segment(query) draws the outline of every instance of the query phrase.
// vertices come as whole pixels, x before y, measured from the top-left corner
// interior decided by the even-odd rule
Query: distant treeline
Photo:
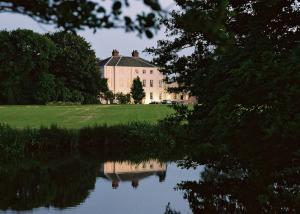
[[[13,31],[0,31],[0,104],[43,104],[55,101],[85,103],[96,103],[99,92],[107,90],[106,80],[100,78],[100,72],[97,66],[97,59],[94,50],[91,49],[91,45],[83,38],[73,33],[65,32],[59,32],[41,35],[30,30],[25,30],[20,29]]]

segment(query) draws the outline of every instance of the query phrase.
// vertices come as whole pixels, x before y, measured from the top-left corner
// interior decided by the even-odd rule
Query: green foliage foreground
[[[258,1],[247,0],[239,1],[234,0],[222,1],[188,1],[176,0],[179,10],[173,12],[169,18],[164,21],[168,34],[174,36],[168,40],[158,41],[158,47],[148,50],[154,54],[155,61],[167,76],[174,76],[180,87],[176,90],[187,90],[197,97],[201,105],[196,107],[189,117],[190,128],[194,130],[193,135],[197,139],[218,144],[225,142],[229,144],[234,142],[252,139],[253,142],[263,139],[271,144],[281,143],[286,145],[299,144],[300,110],[299,106],[300,88],[300,48],[299,44],[300,32],[300,5],[294,0]],[[190,48],[186,55],[181,54],[182,49]]]
[[[150,158],[152,153],[156,154],[163,154],[165,153],[172,154],[172,145],[175,143],[171,136],[167,137],[166,133],[161,132],[159,126],[145,123],[132,123],[127,125],[107,126],[100,126],[88,127],[80,129],[65,129],[54,126],[48,128],[28,129],[17,130],[5,125],[0,125],[0,148],[1,160],[23,160],[21,159],[39,155],[45,156],[50,155],[60,156],[61,155],[67,155],[85,152],[92,154],[96,154],[108,152],[106,155],[111,155],[114,157],[126,157],[126,151],[130,150],[134,150],[138,151],[142,144]],[[138,152],[135,155],[139,156]]]
[[[57,0],[53,1],[37,0],[32,0],[28,2],[20,0],[0,0],[0,13],[16,13],[29,16],[36,21],[45,24],[50,24],[62,29],[65,31],[73,31],[85,29],[87,26],[95,31],[98,29],[110,29],[108,28],[117,29],[123,28],[127,32],[136,32],[140,35],[144,34],[149,38],[153,38],[153,33],[157,31],[160,26],[157,18],[165,14],[158,0],[147,0],[143,1],[145,10],[139,11],[128,16],[128,7],[133,7],[135,0],[107,1],[101,1],[99,2],[90,0],[78,1],[73,1]]]

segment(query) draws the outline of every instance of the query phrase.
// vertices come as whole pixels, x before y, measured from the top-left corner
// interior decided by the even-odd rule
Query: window
[[[153,70],[150,70],[150,74],[153,74]]]
[[[182,96],[181,94],[180,99],[183,100],[184,98],[183,94]]]
[[[138,74],[139,74],[139,73],[138,69],[135,69],[135,73]]]
[[[150,87],[153,87],[153,80],[150,80]]]
[[[150,92],[150,97],[151,101],[153,98],[153,94],[154,93]]]
[[[163,81],[161,80],[159,80],[159,87],[162,87]]]
[[[143,74],[146,74],[146,70],[143,70]]]
[[[142,84],[144,88],[145,86],[146,88],[146,80],[143,80]]]
[[[159,100],[162,100],[162,93],[159,93]]]
[[[173,97],[174,100],[178,99],[177,98],[177,94],[174,94]]]

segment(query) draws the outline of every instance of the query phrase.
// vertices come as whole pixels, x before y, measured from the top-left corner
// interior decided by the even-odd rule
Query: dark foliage
[[[117,101],[118,99],[119,104],[129,104],[130,102],[131,97],[130,94],[117,93],[116,96],[115,94]]]
[[[131,95],[133,99],[135,104],[141,104],[143,99],[144,99],[145,95],[144,89],[139,77],[138,77],[134,79],[132,84],[131,91]]]
[[[29,16],[38,22],[46,24],[52,24],[61,29],[69,31],[75,31],[88,27],[95,30],[106,28],[123,28],[127,32],[138,32],[140,35],[145,34],[148,38],[152,38],[154,32],[159,28],[159,23],[157,22],[157,18],[163,16],[164,12],[161,8],[158,0],[144,0],[145,8],[150,8],[150,12],[141,12],[136,14],[132,17],[125,15],[125,11],[129,8],[133,1],[124,0],[116,1],[112,1],[108,5],[101,1],[83,0],[73,0],[69,1],[59,0],[54,1],[46,0],[32,0],[28,1],[18,0],[0,0],[0,12],[4,13],[5,12],[17,13]]]
[[[50,38],[56,45],[57,55],[51,63],[49,72],[55,76],[58,83],[64,86],[58,88],[61,90],[61,97],[56,99],[59,101],[67,101],[83,103],[97,103],[98,96],[101,89],[101,83],[104,85],[100,77],[100,72],[97,66],[97,61],[94,50],[91,49],[91,45],[86,42],[84,38],[72,33],[60,32],[52,34],[45,35]]]
[[[296,178],[299,177],[300,143],[300,113],[299,109],[300,85],[300,48],[299,44],[300,32],[300,7],[298,2],[294,0],[262,1],[245,0],[241,1],[202,1],[176,0],[180,10],[173,12],[171,18],[164,20],[168,36],[172,36],[174,40],[158,41],[158,48],[147,49],[156,56],[155,62],[167,76],[178,82],[179,87],[175,90],[191,92],[198,99],[198,103],[191,112],[178,108],[178,114],[167,120],[167,124],[177,124],[181,121],[189,121],[186,127],[187,137],[183,140],[192,144],[192,156],[188,164],[207,163],[212,169],[198,182],[192,182],[179,187],[186,191],[189,202],[195,213],[206,211],[210,213],[228,212],[233,213],[247,212],[251,213],[272,212],[297,212],[299,201],[299,183]],[[241,173],[241,177],[232,177],[231,173]],[[242,190],[251,187],[247,192]],[[181,50],[186,50],[184,56]]]
[[[49,72],[49,67],[56,54],[55,44],[49,39],[30,30],[16,30],[11,32],[3,31],[0,32],[0,96],[0,104],[21,104],[38,103],[42,100],[48,99],[49,95],[42,95],[42,97],[37,99],[35,92],[37,88],[44,88],[45,89],[51,85],[51,77],[44,75]],[[41,83],[42,79],[46,83]]]
[[[106,79],[101,79],[94,51],[92,50],[90,46],[83,38],[72,33],[60,32],[48,35],[41,35],[29,30],[16,30],[11,32],[3,31],[0,32],[0,43],[0,104],[43,104],[55,101],[83,103],[98,103],[98,93],[108,91]]]
[[[300,113],[299,109],[300,81],[299,39],[300,35],[300,7],[295,0],[263,1],[183,1],[177,1],[180,10],[173,12],[171,18],[162,21],[167,27],[167,34],[176,38],[172,41],[158,41],[158,48],[147,49],[156,56],[154,60],[164,73],[175,78],[179,85],[178,90],[188,91],[198,98],[199,103],[188,116],[192,141],[214,144],[225,144],[230,147],[250,147],[255,144],[264,148],[271,144],[279,146],[290,152],[286,154],[287,159],[292,159],[291,148],[299,148],[299,141]],[[180,54],[185,48],[189,51],[184,55]],[[182,118],[186,119],[186,112],[183,112]]]
[[[25,157],[35,156],[40,154],[44,156],[53,154],[57,155],[61,154],[86,153],[98,155],[100,151],[104,155],[114,155],[119,154],[120,158],[122,152],[126,157],[126,150],[136,151],[137,158],[139,154],[138,150],[142,144],[149,155],[154,154],[159,154],[162,156],[167,154],[171,154],[174,148],[175,144],[174,140],[168,134],[161,131],[159,126],[142,123],[131,123],[133,124],[114,126],[110,127],[106,126],[102,126],[88,127],[77,130],[59,128],[56,126],[46,127],[42,127],[38,129],[29,129],[31,128],[20,130],[11,128],[8,126],[0,124],[0,160],[20,160]]]

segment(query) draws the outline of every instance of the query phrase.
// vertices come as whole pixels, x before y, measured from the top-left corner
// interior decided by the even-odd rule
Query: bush
[[[88,127],[77,130],[59,128],[56,126],[46,127],[42,127],[38,129],[30,129],[30,128],[18,130],[5,125],[0,125],[0,160],[19,160],[23,158],[41,155],[42,156],[64,155],[80,153],[97,154],[110,154],[118,156],[123,155],[126,157],[128,150],[137,156],[143,155],[141,149],[145,151],[148,156],[155,155],[165,156],[175,154],[174,152],[176,144],[174,140],[164,132],[162,132],[160,126],[143,123],[132,123],[127,125],[109,126],[102,126]]]
[[[124,94],[121,92],[122,93],[117,93],[116,96],[117,101],[118,99],[119,104],[129,104],[130,102],[131,97],[130,94]]]
[[[55,76],[51,74],[46,73],[42,73],[39,77],[37,85],[37,88],[34,95],[36,102],[40,104],[45,104],[55,99],[56,95],[55,86]]]

